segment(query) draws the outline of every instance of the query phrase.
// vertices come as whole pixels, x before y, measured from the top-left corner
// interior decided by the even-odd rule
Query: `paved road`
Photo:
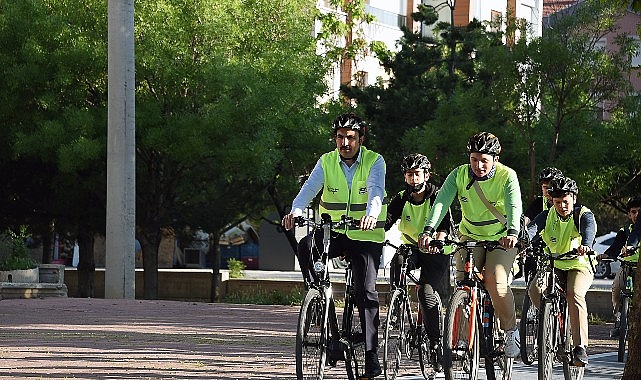
[[[167,301],[55,298],[0,300],[0,379],[261,379],[270,380],[295,378],[293,354],[298,308],[287,306],[241,305]],[[591,355],[586,379],[615,379],[621,377],[623,365],[616,362],[615,355]],[[535,367],[517,366],[515,380],[535,379]],[[344,365],[340,364],[327,372],[327,379],[345,379]],[[402,379],[417,379],[413,367]]]

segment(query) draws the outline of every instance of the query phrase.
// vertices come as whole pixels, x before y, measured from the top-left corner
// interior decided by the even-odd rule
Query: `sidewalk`
[[[125,300],[66,298],[45,298],[41,299],[8,299],[0,301],[0,317],[2,321],[0,357],[0,379],[70,379],[295,379],[294,346],[298,307],[278,306],[217,304],[171,301]],[[614,340],[603,340],[600,345],[594,345],[592,353],[616,350]],[[344,365],[340,364],[325,375],[329,379],[345,379]],[[606,334],[609,326],[591,326],[590,338]],[[622,373],[623,363],[618,363],[604,371],[611,378],[617,378],[617,369]]]

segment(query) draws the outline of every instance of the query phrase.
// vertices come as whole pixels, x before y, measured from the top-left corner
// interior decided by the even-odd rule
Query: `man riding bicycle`
[[[539,234],[551,254],[563,254],[576,248],[577,258],[564,258],[554,261],[555,271],[560,281],[565,288],[573,340],[575,346],[572,353],[574,365],[583,366],[588,364],[588,358],[586,350],[588,343],[588,314],[585,296],[593,281],[592,267],[586,254],[591,252],[596,233],[596,222],[593,214],[588,208],[577,203],[578,188],[574,180],[566,177],[552,179],[548,193],[553,198],[554,209],[543,211],[528,225],[528,234],[532,239]],[[545,287],[544,280],[531,282],[529,294],[533,304],[540,309],[541,295]]]
[[[462,241],[471,240],[489,240],[498,241],[503,249],[487,250],[481,247],[474,248],[474,261],[479,270],[484,269],[485,285],[490,295],[502,329],[506,332],[505,355],[512,358],[519,356],[519,334],[516,322],[514,297],[510,285],[510,275],[517,253],[516,245],[518,240],[522,210],[520,187],[516,173],[510,168],[498,162],[501,149],[499,139],[489,132],[481,132],[472,136],[468,142],[469,162],[454,169],[447,177],[437,196],[425,226],[427,232],[419,236],[419,247],[433,252],[437,251],[429,245],[435,228],[445,216],[456,195],[461,205],[462,218],[459,227],[459,236]],[[457,280],[462,279],[463,268],[465,259],[463,249],[456,251]]]
[[[387,217],[385,230],[389,230],[400,218],[398,227],[401,233],[401,239],[406,245],[416,246],[419,234],[423,232],[427,216],[436,197],[438,187],[428,182],[430,174],[431,165],[427,157],[421,154],[412,154],[405,157],[400,165],[405,179],[406,188],[400,192],[391,200],[387,210]],[[423,315],[423,324],[429,340],[431,352],[436,352],[441,340],[441,334],[439,328],[439,294],[442,300],[447,290],[442,288],[444,277],[449,276],[449,256],[441,254],[432,255],[421,252],[417,249],[412,249],[411,256],[408,261],[408,269],[421,269],[419,281],[420,282],[418,295]],[[392,260],[390,274],[390,279],[393,286],[397,285],[401,268],[404,258],[395,256]],[[448,213],[438,227],[436,238],[441,240],[445,238],[451,229],[451,221]]]
[[[621,254],[625,247],[633,226],[637,219],[638,214],[641,207],[641,197],[633,197],[626,203],[626,212],[630,222],[619,230],[616,235],[609,248],[603,253],[597,256],[598,261],[606,258],[615,259]],[[617,271],[612,283],[612,296],[613,314],[615,318],[615,327],[610,332],[610,337],[618,337],[619,333],[619,316],[617,316],[617,311],[619,307],[620,292],[624,285],[625,279],[622,274],[622,271]],[[638,263],[638,253],[622,258],[622,260]]]
[[[365,137],[366,123],[353,113],[338,116],[333,122],[333,132],[337,149],[322,155],[293,202],[291,213],[284,216],[282,223],[285,229],[291,229],[294,224],[294,218],[303,214],[303,211],[317,194],[322,190],[318,213],[328,213],[334,222],[340,220],[343,214],[360,221],[360,229],[347,228],[340,232],[332,232],[332,240],[329,253],[330,257],[351,256],[356,302],[365,339],[366,358],[365,367],[365,376],[371,378],[382,374],[377,353],[378,341],[378,328],[380,323],[378,294],[376,290],[376,280],[382,252],[382,244],[385,238],[384,226],[387,209],[385,202],[385,162],[382,156],[362,146]],[[308,235],[299,242],[297,255],[304,280],[307,285],[313,282],[312,258],[318,257],[322,245],[322,231],[317,231],[315,236]]]

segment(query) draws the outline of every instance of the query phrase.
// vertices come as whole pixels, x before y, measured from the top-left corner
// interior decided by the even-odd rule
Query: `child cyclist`
[[[437,186],[428,182],[431,165],[427,157],[421,154],[412,154],[405,157],[400,165],[405,181],[405,189],[399,192],[390,202],[388,206],[385,230],[389,230],[400,218],[398,228],[402,234],[401,239],[404,244],[413,246],[408,263],[408,269],[421,268],[419,282],[419,299],[423,316],[423,322],[430,344],[431,353],[438,355],[441,339],[439,325],[438,295],[442,300],[447,291],[441,288],[445,278],[449,273],[449,256],[442,254],[429,254],[418,250],[417,242],[419,234],[424,232],[426,218],[430,211],[438,190]],[[406,258],[395,255],[391,264],[390,278],[392,286],[397,286],[402,262]],[[450,230],[451,223],[449,213],[437,227],[437,238],[443,240]]]
[[[539,235],[547,247],[547,251],[553,254],[562,254],[576,248],[578,257],[555,260],[555,271],[565,288],[573,340],[575,345],[572,354],[574,364],[580,366],[588,365],[588,358],[586,350],[588,343],[588,314],[585,296],[593,281],[593,273],[591,264],[586,254],[591,252],[596,233],[596,222],[593,214],[588,208],[577,203],[578,188],[574,180],[566,177],[557,177],[550,182],[550,188],[548,192],[552,197],[554,208],[541,212],[528,226],[528,233],[531,239]],[[532,281],[529,290],[530,297],[534,305],[539,309],[541,301],[541,295],[545,286],[545,279],[538,281]]]

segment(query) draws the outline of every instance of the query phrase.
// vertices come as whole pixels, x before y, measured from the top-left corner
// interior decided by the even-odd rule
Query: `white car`
[[[619,269],[620,265],[619,261],[607,262],[601,262],[603,261],[597,263],[596,268],[595,278],[600,279],[608,277],[608,278],[613,279]],[[610,246],[614,240],[617,233],[612,231],[604,235],[597,237],[593,249],[597,254],[601,254],[605,252]]]

